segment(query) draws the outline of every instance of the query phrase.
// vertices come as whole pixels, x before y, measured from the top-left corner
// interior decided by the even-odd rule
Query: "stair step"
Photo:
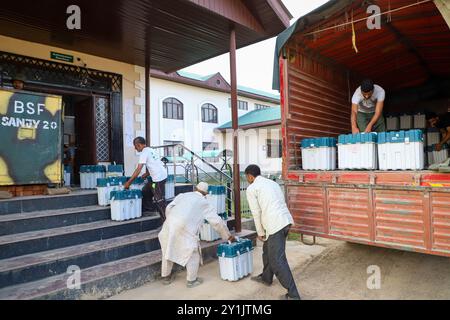
[[[75,265],[82,269],[141,254],[147,253],[160,248],[158,237],[158,231],[154,230],[124,236],[111,239],[97,241],[80,245],[26,255],[3,260],[0,262],[0,289],[8,286],[15,285],[37,280],[67,272],[69,266]]]
[[[90,206],[85,207],[81,207],[43,211],[39,211],[27,213],[21,213],[5,215],[0,215],[0,236],[22,233],[33,231],[56,228],[87,223],[109,219],[110,217],[110,207]]]
[[[89,206],[93,206],[98,204],[97,190],[85,190],[77,189],[66,195],[47,195],[22,197],[4,200],[0,200],[0,216],[3,215],[40,211],[44,211]],[[178,195],[178,194],[192,191],[192,185],[177,185],[175,188],[175,194]]]
[[[37,252],[50,250],[91,242],[122,236],[129,234],[153,230],[157,228],[161,225],[161,220],[159,216],[152,216],[124,222],[118,222],[107,220],[65,227],[8,235],[0,237],[0,259],[5,259]]]
[[[141,281],[140,286],[156,277],[158,269],[157,263],[161,261],[161,251],[157,250],[152,252],[92,267],[81,271],[80,277],[83,287],[89,287],[89,285],[94,285],[101,288],[101,292],[112,286],[122,287],[124,290],[133,288],[131,279],[136,278]],[[44,299],[67,300],[77,299],[81,298],[84,290],[68,289],[67,283],[71,275],[67,274],[61,274],[56,276],[33,282],[5,288],[0,290],[0,300],[21,300]]]
[[[20,300],[43,299],[61,300],[74,299],[99,299],[106,298],[119,293],[142,285],[147,282],[156,280],[160,274],[161,250],[156,250],[149,253],[135,256],[99,265],[89,268],[81,270],[81,290],[69,289],[67,285],[69,279],[72,275],[66,274],[62,274],[36,281],[0,289],[0,300]],[[222,241],[208,243],[202,242],[202,252],[204,257],[214,257],[218,246]],[[256,232],[244,230],[237,236],[250,238],[254,240],[256,237]]]
[[[0,200],[0,215],[23,213],[50,210],[63,209],[86,206],[98,205],[98,199],[97,192],[92,190],[78,190],[66,195],[38,196],[22,197],[5,200]]]

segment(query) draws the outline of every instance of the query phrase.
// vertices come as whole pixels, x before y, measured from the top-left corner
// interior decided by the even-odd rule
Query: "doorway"
[[[79,184],[79,171],[81,166],[86,165],[104,164],[111,163],[111,122],[110,105],[108,97],[99,95],[86,96],[72,95],[63,95],[64,111],[64,163],[68,171],[72,173],[72,178],[73,184]]]

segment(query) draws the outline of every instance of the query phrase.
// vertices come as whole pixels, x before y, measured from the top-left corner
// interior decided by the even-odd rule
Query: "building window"
[[[248,108],[248,102],[244,101],[238,100],[238,109],[241,110],[246,110],[247,112]],[[229,98],[229,106],[231,109],[231,98]]]
[[[206,123],[218,123],[218,113],[217,109],[214,105],[210,104],[204,104],[202,107],[201,112],[202,110],[202,121]]]
[[[270,106],[259,104],[255,104],[255,110],[258,110],[270,108]]]
[[[267,158],[281,158],[282,156],[282,140],[267,139],[267,146],[266,150],[267,154]]]
[[[183,104],[178,100],[174,98],[168,98],[163,101],[163,118],[168,119],[183,120]]]
[[[219,147],[218,143],[212,142],[203,142],[203,151],[209,151],[218,150],[219,148]]]
[[[248,103],[244,101],[238,101],[238,109],[241,110],[248,110]]]
[[[182,157],[184,153],[184,152],[183,148],[176,146],[178,147],[170,147],[164,148],[164,156],[167,157],[174,157],[174,149],[175,151],[176,156]],[[181,141],[167,141],[167,140],[162,143],[165,145],[183,144],[183,142]]]
[[[203,142],[203,151],[212,151],[219,150],[219,146],[218,143],[212,142]],[[220,157],[204,157],[204,159],[210,162],[218,162],[220,161]]]

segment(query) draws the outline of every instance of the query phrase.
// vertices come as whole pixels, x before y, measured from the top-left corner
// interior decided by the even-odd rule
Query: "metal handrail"
[[[201,161],[212,169],[216,172],[230,180],[232,180],[232,177],[231,177],[220,170],[206,161],[201,157],[193,152],[193,151],[181,144],[171,144],[173,145],[155,146],[149,148],[156,149],[167,148],[174,147],[172,148],[179,147],[180,147],[190,153],[192,157],[196,157],[197,159]]]
[[[173,157],[173,163],[172,164],[166,163],[168,167],[173,164],[174,167],[174,173],[176,177],[176,167],[181,167],[185,169],[189,164],[191,167],[191,183],[194,188],[195,186],[195,169],[198,177],[199,171],[203,174],[226,188],[227,192],[226,197],[226,204],[227,212],[234,213],[234,209],[232,205],[235,198],[235,191],[233,186],[234,182],[231,176],[227,174],[208,162],[200,156],[188,148],[181,144],[169,144],[171,145],[155,146],[149,148],[155,149],[172,148],[174,152]],[[203,168],[195,164],[195,160],[199,160],[208,167],[221,176],[217,179],[213,174],[213,172],[208,172]],[[186,157],[177,155],[175,151],[177,147],[181,148],[191,155],[190,160]],[[250,210],[247,202],[241,202],[240,207],[240,212],[248,214]],[[247,187],[246,182],[242,181],[239,187],[239,191],[242,197],[242,191],[245,191]],[[177,163],[177,158],[183,159],[185,166]]]
[[[176,167],[181,166],[177,162],[177,158],[179,157],[184,160],[185,163],[190,164],[191,176],[191,182],[193,189],[195,186],[195,172],[196,170],[198,180],[198,176],[199,171],[211,179],[223,186],[224,186],[227,191],[226,194],[226,202],[227,212],[232,212],[232,204],[234,197],[234,189],[232,188],[233,180],[231,176],[225,173],[211,164],[205,160],[200,156],[188,148],[181,144],[169,144],[171,145],[155,146],[149,148],[156,149],[170,148],[174,151],[173,158],[174,175],[176,176]],[[200,160],[205,165],[213,170],[213,172],[217,173],[221,176],[218,178],[212,175],[214,173],[205,171],[206,168],[204,169],[194,163],[196,160]],[[191,155],[189,160],[185,157],[177,155],[176,150],[177,147],[184,149],[187,153]],[[166,165],[169,166],[168,162]],[[186,171],[187,164],[185,168]]]

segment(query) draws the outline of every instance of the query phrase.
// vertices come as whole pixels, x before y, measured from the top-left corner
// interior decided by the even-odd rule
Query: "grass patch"
[[[300,241],[301,236],[299,235],[301,234],[290,232],[288,235],[288,241]]]
[[[242,218],[247,219],[253,219],[253,217],[251,213],[243,213],[241,216]]]

